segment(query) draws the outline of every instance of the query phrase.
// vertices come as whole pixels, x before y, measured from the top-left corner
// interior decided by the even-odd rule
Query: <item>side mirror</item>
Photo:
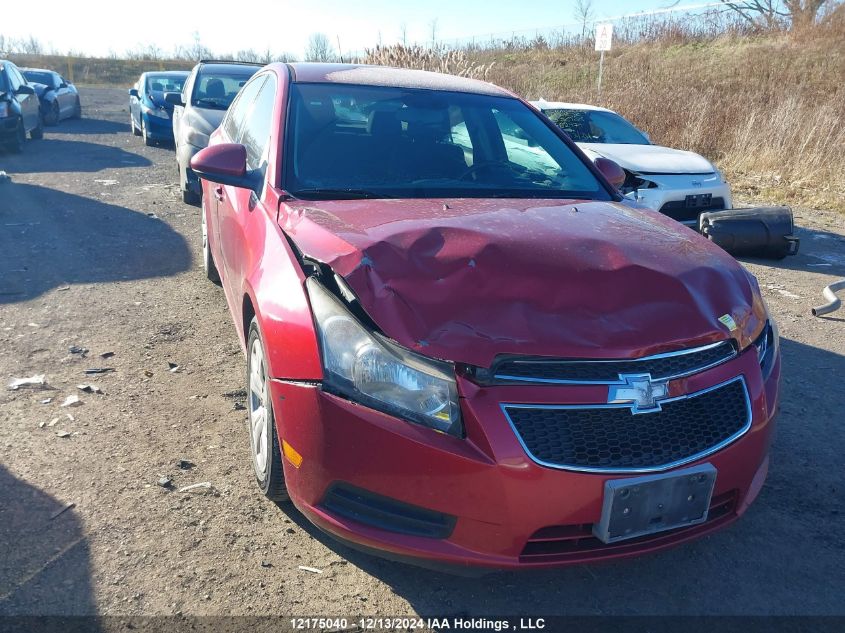
[[[246,162],[246,149],[243,144],[227,143],[223,143],[206,147],[193,156],[190,161],[191,168],[199,177],[212,182],[248,189],[252,189],[258,184],[256,176],[247,171]]]
[[[130,88],[128,91],[129,96],[132,97],[138,98],[139,94],[138,90],[134,88]]]
[[[601,157],[595,159],[594,163],[597,168],[611,185],[616,188],[620,188],[625,181],[626,177],[624,170],[615,162],[611,160]]]
[[[68,87],[67,83],[63,82],[61,82],[58,87],[59,89],[63,89]]]
[[[167,103],[177,106],[183,106],[185,105],[182,99],[181,93],[177,92],[164,92],[164,98]]]
[[[32,86],[23,84],[18,87],[15,94],[22,95],[32,95],[36,94],[35,90]]]

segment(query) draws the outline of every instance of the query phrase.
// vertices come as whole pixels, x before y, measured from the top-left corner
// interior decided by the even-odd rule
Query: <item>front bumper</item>
[[[158,141],[164,141],[173,142],[173,134],[172,119],[159,117],[150,115],[144,112],[142,116],[148,137]]]
[[[598,474],[546,468],[529,459],[502,412],[500,402],[552,403],[602,401],[607,397],[607,386],[509,386],[481,387],[464,380],[461,385],[466,440],[439,434],[329,394],[316,385],[274,381],[271,387],[280,438],[304,457],[298,469],[284,459],[285,479],[294,504],[318,527],[360,548],[375,550],[392,557],[416,559],[423,564],[501,568],[548,567],[630,556],[672,546],[718,529],[739,517],[758,494],[767,473],[769,442],[774,424],[780,368],[779,359],[764,385],[753,349],[722,365],[671,383],[688,394],[744,374],[752,410],[751,428],[732,444],[696,463],[710,463],[718,470],[708,522],[608,545],[591,536],[590,527],[600,519],[605,481],[631,474]],[[446,537],[433,538],[383,529],[331,511],[326,505],[327,493],[343,484],[454,519]]]
[[[731,188],[728,183],[724,182],[719,174],[691,175],[642,175],[641,178],[654,183],[656,187],[641,188],[625,196],[646,207],[663,213],[683,223],[698,228],[698,216],[701,212],[733,208]],[[686,204],[687,196],[697,196],[710,194],[711,203],[708,207],[688,208]]]

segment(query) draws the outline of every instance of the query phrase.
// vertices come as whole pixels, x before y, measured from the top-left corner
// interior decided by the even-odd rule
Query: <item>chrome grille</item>
[[[531,358],[503,359],[494,364],[491,371],[497,382],[610,384],[620,381],[620,374],[649,374],[653,380],[673,379],[705,370],[734,358],[737,353],[733,341],[723,341],[705,346],[634,359],[612,360],[572,360]]]
[[[699,459],[720,449],[744,434],[751,425],[751,407],[744,378],[739,377],[703,391],[662,401],[658,410],[647,413],[635,413],[629,405],[610,404],[588,405],[544,405],[502,404],[503,410],[526,452],[534,461],[549,467],[595,472],[647,472],[665,470]]]

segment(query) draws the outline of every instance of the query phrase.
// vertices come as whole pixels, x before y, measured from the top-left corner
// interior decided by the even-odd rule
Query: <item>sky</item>
[[[408,43],[431,41],[432,22],[436,19],[436,36],[439,41],[476,38],[489,40],[490,34],[533,35],[533,30],[568,25],[573,29],[576,19],[574,10],[575,0],[392,0],[252,0],[237,2],[230,0],[179,1],[127,3],[114,0],[76,0],[40,3],[38,18],[32,19],[32,6],[27,2],[4,3],[0,34],[8,38],[35,36],[48,48],[63,53],[69,50],[100,56],[153,45],[166,52],[172,51],[176,45],[191,46],[196,31],[202,44],[217,53],[251,49],[279,54],[286,52],[302,57],[310,33],[319,32],[326,34],[337,49],[338,38],[342,52],[360,52],[380,41],[385,44],[400,41],[404,24]],[[700,5],[707,0],[632,0],[627,2],[608,0],[592,0],[595,19],[600,19],[677,5]]]

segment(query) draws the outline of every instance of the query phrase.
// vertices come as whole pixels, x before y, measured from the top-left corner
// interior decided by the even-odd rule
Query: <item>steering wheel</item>
[[[461,181],[466,179],[470,176],[485,169],[494,168],[504,168],[513,172],[519,173],[517,169],[509,162],[487,160],[472,165],[465,170],[457,180]]]

